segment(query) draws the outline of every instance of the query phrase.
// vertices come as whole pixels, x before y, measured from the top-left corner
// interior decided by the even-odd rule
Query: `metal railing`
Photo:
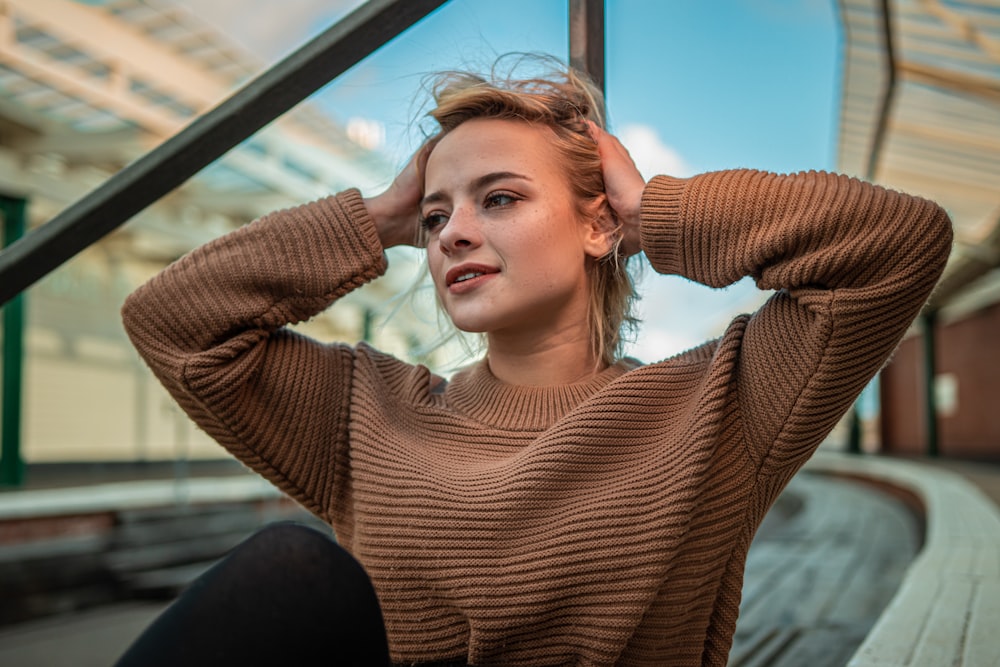
[[[122,170],[42,226],[10,245],[0,255],[0,305],[8,300],[176,188],[205,167],[446,2],[448,0],[371,0],[268,70],[155,149]]]
[[[0,252],[0,301],[1,305],[177,187],[231,149],[439,7],[448,0],[370,0],[156,148],[128,166],[48,222]],[[574,66],[587,72],[603,87],[604,69],[604,0],[569,0],[570,61]]]
[[[448,1],[444,0],[370,0],[150,152],[129,165],[35,231],[10,242],[0,254],[0,305],[5,305],[3,441],[0,458],[0,484],[21,484],[23,465],[20,458],[20,395],[23,319],[19,296],[25,289],[163,197],[246,139]],[[604,0],[569,0],[569,64],[589,74],[604,89]]]

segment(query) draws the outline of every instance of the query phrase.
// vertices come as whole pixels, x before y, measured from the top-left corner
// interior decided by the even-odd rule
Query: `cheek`
[[[440,253],[433,249],[431,245],[429,244],[425,251],[425,255],[428,266],[432,270],[440,265]]]
[[[440,288],[439,282],[440,278],[440,268],[442,264],[442,257],[440,252],[435,250],[429,245],[426,251],[426,260],[429,273],[436,289]]]
[[[585,253],[580,242],[579,236],[570,225],[561,222],[543,227],[517,240],[518,255],[527,266],[531,266],[538,279],[550,282],[557,282],[568,272],[576,272],[585,263]]]

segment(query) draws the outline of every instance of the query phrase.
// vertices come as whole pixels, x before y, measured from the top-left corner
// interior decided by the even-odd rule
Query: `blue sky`
[[[834,0],[607,0],[607,95],[611,127],[624,141],[647,177],[662,172],[683,176],[709,170],[748,167],[784,172],[808,169],[833,169],[840,80],[840,37]],[[393,162],[401,164],[420,142],[415,118],[425,100],[420,83],[426,74],[443,69],[488,67],[499,53],[533,51],[567,55],[567,0],[453,0],[317,94],[312,101],[343,122],[364,117],[384,128],[384,150]],[[734,313],[754,307],[761,297],[747,282],[725,290],[710,290],[677,278],[660,277],[647,270],[642,283],[644,329],[632,353],[646,361],[669,355],[718,334]],[[266,61],[273,62],[359,4],[353,0],[182,0]]]
[[[839,87],[838,42],[834,0],[607,0],[607,68],[609,113],[615,129],[637,124],[656,129],[660,140],[678,152],[694,172],[745,165],[781,171],[832,166],[836,100]],[[514,51],[540,51],[563,57],[567,51],[567,0],[454,0],[332,84],[316,100],[341,119],[357,116],[381,119],[387,126],[390,150],[402,149],[398,137],[411,124],[422,75],[442,69],[488,66],[498,54]],[[331,17],[317,17],[309,32],[323,30]]]

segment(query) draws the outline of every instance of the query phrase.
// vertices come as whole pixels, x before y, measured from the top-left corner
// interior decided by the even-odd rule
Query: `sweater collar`
[[[628,361],[620,361],[598,374],[580,382],[565,385],[545,386],[527,386],[507,384],[499,380],[489,371],[488,362],[484,359],[455,375],[445,390],[446,400],[458,410],[475,420],[490,426],[506,430],[545,430],[574,408],[610,382],[623,374],[631,367]]]

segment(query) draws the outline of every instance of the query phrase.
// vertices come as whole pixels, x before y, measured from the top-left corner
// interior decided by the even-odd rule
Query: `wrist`
[[[383,248],[388,248],[404,243],[398,236],[397,231],[398,226],[390,209],[386,204],[383,194],[375,197],[363,199],[364,204],[374,223],[375,229]]]

